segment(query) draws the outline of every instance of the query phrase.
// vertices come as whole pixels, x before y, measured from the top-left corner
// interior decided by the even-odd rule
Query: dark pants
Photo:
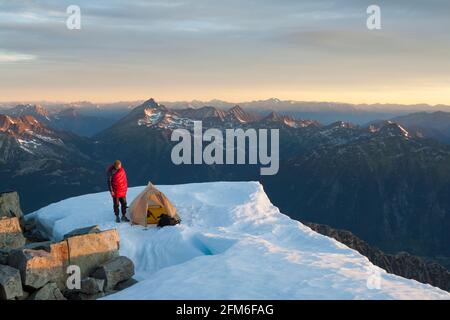
[[[127,207],[126,197],[119,198],[115,197],[113,197],[113,204],[114,212],[116,216],[119,216],[119,203],[120,203],[122,215],[125,216]]]

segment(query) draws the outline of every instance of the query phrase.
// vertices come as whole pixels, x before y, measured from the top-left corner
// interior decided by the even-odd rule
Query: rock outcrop
[[[129,258],[119,256],[119,246],[120,240],[117,229],[102,231],[97,225],[74,230],[65,235],[63,240],[58,242],[46,240],[45,230],[39,227],[35,219],[23,219],[18,196],[16,192],[0,193],[0,300],[63,300],[67,299],[80,300],[94,300],[135,284],[135,280],[131,278],[134,274],[134,264]],[[73,289],[69,289],[68,283],[69,271],[68,266],[75,266],[79,267],[78,281],[82,281]],[[72,283],[77,280],[70,278]]]
[[[101,279],[97,279],[89,277],[84,279],[81,282],[81,287],[80,292],[87,295],[92,295],[100,293],[104,291],[105,285],[105,280]]]
[[[117,256],[119,247],[119,236],[117,230],[109,230],[104,232],[83,234],[77,233],[78,235],[59,242],[46,242],[30,244],[22,248],[14,250],[9,254],[8,261],[9,265],[20,270],[22,281],[24,286],[34,289],[38,289],[50,282],[55,283],[60,290],[64,290],[66,286],[67,274],[67,266],[72,265],[80,266],[81,277],[84,278],[94,271],[99,266]]]
[[[9,300],[21,297],[23,296],[22,284],[20,275],[19,270],[13,268],[5,265],[0,265],[0,300]]]
[[[56,283],[48,283],[44,286],[32,294],[28,299],[29,300],[66,300],[61,291],[58,287]]]
[[[20,225],[19,218],[15,217],[10,218],[8,217],[0,217],[0,249],[13,249],[18,248],[24,246],[26,242],[26,238],[24,236]]]
[[[81,282],[81,286],[79,289],[65,290],[64,295],[70,300],[94,300],[127,288],[138,282],[131,277],[134,275],[134,265],[132,261],[126,257],[118,256],[101,265],[88,277],[84,278]]]
[[[47,242],[28,245],[20,249],[13,250],[10,254],[8,260],[8,264],[20,271],[23,284],[26,288],[30,288],[34,290],[41,288],[50,282],[54,283],[61,289],[65,288],[67,275],[66,271],[69,264],[69,249],[66,241],[55,243]]]
[[[117,284],[127,280],[131,279],[134,274],[134,264],[129,258],[122,256],[113,259],[107,262],[98,268],[92,275],[95,278],[100,279],[104,279],[106,284],[105,291],[111,291],[115,289]]]
[[[341,230],[337,230],[325,225],[310,223],[304,223],[313,230],[321,234],[335,239],[340,242],[357,251],[368,258],[371,262],[390,273],[398,275],[405,278],[411,279],[437,287],[450,292],[450,272],[444,267],[436,263],[426,261],[419,257],[411,255],[407,253],[391,254],[386,254],[377,248],[372,247],[349,231]]]
[[[119,255],[119,243],[120,239],[117,230],[110,230],[97,233],[93,233],[83,234],[71,237],[66,239],[70,253],[69,259],[71,265],[75,265],[80,266],[82,278],[89,276],[97,267]]]
[[[4,192],[0,193],[0,217],[16,217],[20,219],[23,217],[23,213],[21,209],[20,204],[19,196],[16,192],[13,191],[9,192]]]

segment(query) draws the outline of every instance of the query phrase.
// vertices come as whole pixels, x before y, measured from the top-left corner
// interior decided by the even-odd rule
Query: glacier
[[[60,240],[67,233],[74,229],[98,224],[102,230],[117,228],[121,236],[120,253],[130,258],[135,263],[137,284],[120,292],[104,297],[109,300],[177,299],[254,299],[258,300],[303,299],[450,299],[450,293],[431,286],[390,274],[373,264],[365,257],[335,240],[319,234],[297,221],[283,214],[270,201],[259,182],[211,182],[190,184],[158,186],[176,206],[183,222],[179,225],[165,228],[134,226],[127,223],[116,224],[113,220],[112,203],[108,192],[79,196],[52,204],[28,215],[26,219],[35,218],[42,229],[54,240]],[[129,188],[128,201],[132,201],[145,187]]]

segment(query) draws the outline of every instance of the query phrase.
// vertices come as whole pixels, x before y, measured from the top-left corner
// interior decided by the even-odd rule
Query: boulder
[[[104,288],[105,280],[101,279],[97,279],[89,277],[84,279],[81,282],[81,288],[80,292],[87,295],[93,295],[98,293],[103,292]]]
[[[20,219],[23,217],[23,213],[20,207],[20,203],[19,196],[16,192],[13,191],[9,192],[4,192],[0,193],[0,217],[16,217]]]
[[[134,274],[134,265],[132,261],[128,258],[123,256],[119,256],[105,263],[96,270],[92,275],[92,277],[105,280],[105,291],[110,291],[114,289],[118,283],[122,282],[131,278]]]
[[[19,270],[5,265],[0,265],[0,300],[8,300],[13,299],[17,297],[21,297],[23,294],[22,288],[22,284]]]
[[[76,265],[80,267],[81,271],[81,277],[84,278],[89,276],[97,267],[119,255],[119,244],[120,240],[118,232],[114,229],[97,233],[92,233],[70,237],[66,240],[68,244],[70,255],[70,265]]]
[[[94,225],[96,226],[92,226],[83,228],[76,229],[64,235],[64,239],[70,238],[71,237],[89,234],[92,234],[101,233],[101,231],[98,225]]]
[[[10,218],[6,217],[0,217],[0,249],[13,249],[21,247],[25,245],[27,239],[23,235],[19,220],[17,217]]]
[[[34,243],[27,245],[22,248],[13,250],[9,253],[8,264],[9,265],[19,270],[22,278],[23,286],[35,289],[39,289],[49,282],[54,282],[62,291],[66,287],[67,273],[67,267],[70,265],[76,265],[80,267],[81,273],[81,278],[85,278],[95,269],[112,258],[118,256],[119,244],[119,233],[115,230],[109,230],[98,233],[92,233],[73,236],[67,239],[57,243],[48,241],[39,243]]]
[[[66,299],[61,292],[56,283],[51,282],[49,283],[48,283],[37,291],[32,294],[31,295],[28,299],[29,300],[66,300]]]
[[[66,273],[69,262],[69,249],[66,241],[56,243],[48,242],[32,244],[19,249],[14,250],[9,254],[8,261],[9,265],[19,270],[23,285],[33,289],[37,289],[41,288],[50,282],[54,283],[62,290],[66,285],[67,273]]]

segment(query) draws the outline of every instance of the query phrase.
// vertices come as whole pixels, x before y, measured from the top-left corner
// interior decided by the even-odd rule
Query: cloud
[[[448,35],[450,31],[450,0],[376,0],[382,9],[382,30],[375,32],[366,29],[367,8],[374,0],[150,0],[76,0],[26,0],[0,1],[0,61],[4,64],[0,77],[0,87],[20,90],[25,85],[22,79],[40,79],[39,84],[35,82],[28,84],[29,88],[39,87],[38,92],[54,92],[56,87],[79,92],[87,89],[98,90],[100,82],[108,88],[118,85],[130,87],[137,92],[144,92],[151,86],[167,92],[180,91],[188,85],[196,91],[192,95],[209,91],[211,95],[234,86],[264,92],[269,88],[286,87],[301,91],[305,84],[322,88],[324,81],[337,85],[346,84],[353,89],[355,83],[369,84],[408,83],[448,78],[450,68]],[[66,7],[72,4],[80,5],[82,30],[72,31],[66,29]],[[60,79],[68,74],[72,75],[66,83]],[[13,62],[27,62],[20,65]]]
[[[0,63],[14,63],[26,61],[36,60],[37,57],[34,55],[18,53],[8,52],[4,52],[0,51]]]

